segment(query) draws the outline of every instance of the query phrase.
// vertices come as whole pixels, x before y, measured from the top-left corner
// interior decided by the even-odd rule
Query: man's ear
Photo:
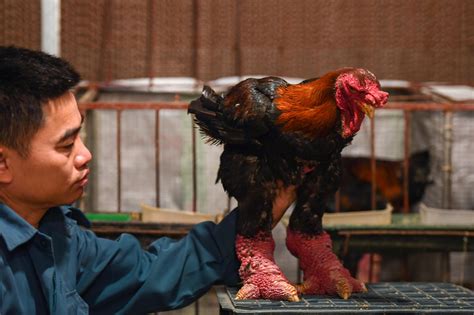
[[[9,169],[8,156],[8,151],[4,147],[0,146],[0,184],[3,183],[8,183],[12,181],[12,175],[10,167]]]

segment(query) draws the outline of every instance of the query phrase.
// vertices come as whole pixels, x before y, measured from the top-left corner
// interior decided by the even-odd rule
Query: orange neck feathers
[[[281,125],[284,132],[298,132],[309,138],[318,138],[326,135],[333,130],[338,122],[338,110],[335,102],[334,93],[334,86],[336,79],[340,73],[339,71],[329,73],[321,78],[311,82],[288,86],[279,88],[277,92],[279,96],[274,101],[281,113],[277,120],[277,124]]]

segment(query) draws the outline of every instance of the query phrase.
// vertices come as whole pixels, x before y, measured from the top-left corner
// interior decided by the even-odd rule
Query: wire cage
[[[99,173],[92,180],[91,189],[109,185],[101,193],[97,192],[85,201],[85,207],[91,211],[123,210],[128,211],[134,210],[140,201],[171,208],[205,211],[206,205],[198,206],[198,190],[206,191],[206,186],[212,186],[218,164],[219,148],[204,144],[193,126],[192,119],[186,112],[188,101],[199,95],[199,83],[189,79],[186,87],[188,91],[182,94],[145,92],[129,87],[125,90],[117,83],[99,91],[96,101],[88,102],[80,101],[80,107],[88,116],[87,140],[95,153]],[[470,155],[471,146],[464,144],[469,141],[470,116],[473,109],[471,104],[443,99],[428,90],[423,93],[411,87],[407,88],[385,88],[406,95],[393,95],[390,102],[372,121],[367,120],[351,146],[344,150],[345,157],[362,157],[370,159],[370,209],[376,209],[377,187],[377,164],[381,160],[399,161],[401,175],[396,174],[401,190],[401,211],[410,212],[410,153],[419,150],[429,150],[433,160],[425,184],[431,187],[433,179],[437,190],[435,195],[442,197],[440,201],[432,202],[432,206],[452,208],[453,181],[452,174],[456,167],[453,163],[453,152],[446,152],[454,149],[457,141],[463,141],[464,155]],[[192,196],[183,202],[165,200],[167,195],[172,195],[176,192],[162,194],[161,190],[177,181],[165,175],[174,168],[174,176],[191,185],[177,188],[183,194],[190,192]],[[458,208],[473,208],[469,186],[464,189],[464,204],[455,203]],[[467,117],[466,131],[453,130],[453,119]],[[215,191],[200,194],[206,198],[214,196]],[[339,211],[340,201],[336,200],[335,210]],[[104,195],[105,201],[97,199],[99,195]],[[454,133],[461,136],[459,140],[455,139]],[[454,190],[458,193],[461,188],[456,186]],[[465,172],[465,162],[460,169]],[[200,168],[199,179],[196,168]],[[428,120],[428,128],[423,120]],[[217,199],[223,199],[223,195],[219,195]],[[463,128],[459,122],[456,127]],[[216,198],[210,202],[215,205]],[[216,208],[225,208],[224,204]],[[181,157],[188,159],[182,162]],[[177,166],[177,162],[184,164]]]

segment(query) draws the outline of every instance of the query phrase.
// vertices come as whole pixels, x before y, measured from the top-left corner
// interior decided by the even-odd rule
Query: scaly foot
[[[304,273],[304,281],[301,285],[297,285],[298,292],[302,294],[329,295],[338,295],[346,300],[352,293],[359,292],[366,292],[367,290],[363,283],[351,277],[349,271],[343,267],[341,262],[332,251],[332,243],[328,234],[324,232],[318,235],[310,235],[294,231],[288,229],[287,234],[287,246],[291,253],[299,258],[300,266]]]
[[[256,299],[260,298],[267,299],[273,299],[293,301],[299,301],[296,287],[292,286],[274,261],[273,257],[273,253],[275,245],[272,237],[270,233],[259,232],[255,237],[249,238],[237,234],[236,241],[236,251],[241,264],[239,271],[240,276],[244,284],[237,294],[235,299]]]

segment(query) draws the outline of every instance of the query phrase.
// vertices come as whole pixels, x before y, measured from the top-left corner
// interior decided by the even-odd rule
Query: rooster
[[[201,96],[189,104],[188,112],[194,115],[194,120],[211,143],[224,145],[216,182],[220,180],[226,192],[238,201],[239,215],[237,223],[236,252],[241,264],[239,272],[243,285],[236,295],[236,299],[253,299],[260,298],[299,301],[299,294],[337,294],[346,300],[352,292],[366,291],[364,284],[351,277],[333,252],[331,240],[322,227],[322,219],[327,200],[338,188],[341,175],[341,151],[348,144],[359,129],[365,116],[373,117],[374,109],[387,103],[388,94],[380,90],[380,84],[372,73],[364,69],[345,68],[325,74],[321,78],[307,80],[293,85],[278,77],[249,78],[232,87],[225,96],[219,95],[205,85]],[[272,204],[278,189],[282,187],[296,186],[296,203],[288,226],[286,244],[290,252],[299,258],[300,266],[304,273],[304,283],[295,286],[291,284],[275,263],[273,256],[274,246],[271,231],[273,225]]]

